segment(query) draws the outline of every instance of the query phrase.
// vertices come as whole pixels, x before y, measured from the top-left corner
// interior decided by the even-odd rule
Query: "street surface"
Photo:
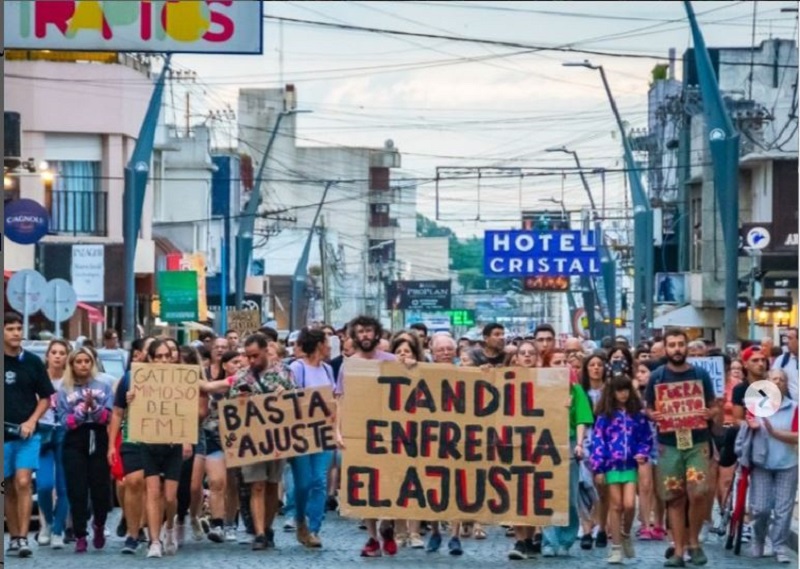
[[[136,557],[122,556],[119,551],[123,542],[114,535],[110,539],[104,551],[91,550],[85,555],[75,555],[71,546],[59,552],[33,545],[34,556],[26,560],[6,557],[7,567],[44,567],[54,569],[110,569],[111,565],[122,566],[161,565],[176,569],[249,569],[259,566],[275,569],[324,569],[358,567],[460,567],[469,568],[538,566],[559,569],[569,569],[605,567],[608,549],[583,552],[575,543],[571,557],[548,559],[538,556],[535,560],[521,561],[508,561],[507,554],[513,544],[512,539],[504,537],[504,528],[487,528],[488,539],[479,543],[471,539],[462,540],[464,555],[457,559],[446,554],[446,541],[439,553],[430,555],[423,550],[402,549],[395,558],[360,559],[360,550],[366,540],[366,532],[358,529],[358,523],[329,514],[321,533],[324,549],[316,551],[303,548],[294,540],[294,535],[281,531],[283,518],[276,519],[276,551],[252,552],[249,546],[234,543],[217,545],[207,541],[199,542],[188,541],[175,557],[149,560],[144,557],[144,549],[140,548]],[[707,567],[725,569],[750,569],[762,567],[781,567],[772,559],[753,560],[745,555],[738,557],[724,550],[723,545],[714,535],[704,548],[710,560]],[[639,569],[655,569],[663,566],[663,553],[667,542],[635,542],[637,559],[626,561],[625,565]],[[110,518],[109,528],[115,528],[120,514],[117,508]],[[797,557],[792,553],[792,564],[784,567],[797,567]]]

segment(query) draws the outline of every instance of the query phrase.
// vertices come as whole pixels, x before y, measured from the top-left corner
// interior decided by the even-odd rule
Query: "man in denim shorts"
[[[669,523],[672,530],[675,547],[674,554],[664,563],[665,567],[684,567],[684,550],[688,548],[692,565],[703,566],[708,561],[699,543],[699,535],[705,516],[705,508],[708,491],[710,436],[708,422],[718,411],[713,385],[707,372],[686,363],[688,336],[681,330],[667,330],[664,340],[667,356],[667,363],[653,372],[645,394],[649,418],[657,424],[659,453],[656,484],[659,494],[667,506]],[[686,524],[686,511],[687,499],[689,515],[688,534]]]

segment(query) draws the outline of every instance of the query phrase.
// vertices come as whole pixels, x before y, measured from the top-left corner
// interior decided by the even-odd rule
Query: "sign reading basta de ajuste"
[[[587,232],[566,230],[540,231],[522,230],[505,230],[501,231],[486,231],[484,238],[484,276],[489,277],[509,277],[595,275],[600,274],[601,267],[599,251],[595,241],[594,231]]]

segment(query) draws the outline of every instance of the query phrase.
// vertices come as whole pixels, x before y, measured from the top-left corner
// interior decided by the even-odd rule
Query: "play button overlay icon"
[[[765,380],[759,380],[750,384],[745,394],[745,407],[752,415],[762,418],[767,418],[776,413],[780,406],[782,401],[782,395],[779,389],[773,382]]]

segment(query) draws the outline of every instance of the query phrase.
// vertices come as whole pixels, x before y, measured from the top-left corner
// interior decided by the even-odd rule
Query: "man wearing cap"
[[[746,418],[745,395],[749,385],[756,381],[767,379],[767,355],[762,350],[760,346],[756,345],[744,350],[741,355],[742,360],[745,365],[745,381],[734,387],[732,394],[733,416],[737,425]]]

